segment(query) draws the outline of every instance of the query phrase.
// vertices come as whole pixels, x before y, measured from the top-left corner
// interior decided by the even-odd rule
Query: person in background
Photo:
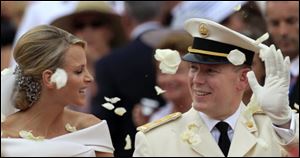
[[[289,95],[290,107],[294,109],[294,103],[299,104],[299,1],[267,1],[266,4],[266,8],[265,15],[267,26],[268,31],[273,39],[275,44],[282,52],[284,56],[289,56],[291,60],[290,75],[291,75],[290,79],[291,79],[290,83]]]
[[[132,111],[134,105],[141,101],[142,98],[146,98],[159,101],[164,106],[164,102],[161,97],[156,95],[154,87],[156,85],[155,68],[153,61],[153,51],[164,38],[168,31],[162,28],[159,20],[160,18],[160,13],[163,1],[127,1],[125,4],[125,11],[123,15],[124,25],[130,28],[125,30],[132,30],[130,34],[130,42],[126,45],[118,49],[115,49],[105,57],[97,61],[95,66],[96,74],[96,81],[98,88],[97,95],[93,98],[92,109],[92,113],[100,118],[106,119],[109,125],[115,150],[115,156],[129,157],[132,156],[134,145],[129,149],[125,150],[124,148],[126,144],[125,139],[128,133],[133,143],[136,130],[132,118]],[[116,107],[124,107],[127,111],[122,117],[117,115],[112,111],[106,109],[101,105],[107,102],[104,97],[112,98],[118,96],[121,100],[113,105]]]
[[[182,58],[190,63],[190,67],[188,75],[190,92],[193,100],[192,107],[188,112],[182,114],[179,112],[171,114],[161,119],[145,125],[138,128],[139,132],[136,134],[135,149],[134,156],[209,156],[213,157],[230,156],[240,157],[245,156],[285,156],[295,147],[299,147],[299,114],[294,113],[289,106],[288,96],[289,78],[288,65],[289,67],[289,57],[283,58],[282,54],[273,45],[269,47],[262,44],[258,44],[253,40],[241,34],[215,22],[205,19],[193,18],[186,21],[184,25],[185,30],[191,34],[194,38],[193,45],[188,48],[189,53]],[[259,85],[253,71],[250,71],[254,53],[261,53],[265,62],[266,74],[265,82],[264,86]],[[255,97],[247,106],[242,102],[243,94],[246,89],[249,83]],[[169,142],[167,146],[165,142]]]
[[[87,41],[87,60],[88,68],[91,73],[94,78],[95,76],[95,72],[94,68],[95,62],[110,53],[111,49],[120,47],[126,43],[125,33],[121,25],[121,18],[113,9],[107,2],[101,1],[80,1],[76,6],[73,12],[64,16],[59,17],[53,20],[50,24],[68,31],[71,33],[84,40]],[[83,112],[90,113],[91,111],[91,98],[95,97],[97,93],[97,88],[96,83],[92,83],[88,91],[89,95],[88,97],[86,109],[75,109]]]
[[[150,115],[144,112],[143,113],[143,108],[147,108],[140,103],[135,106],[133,112],[133,119],[137,127],[152,121],[157,120],[169,114],[176,112],[181,112],[183,113],[189,110],[192,101],[188,86],[188,80],[187,76],[189,67],[188,62],[182,61],[179,66],[177,72],[174,74],[163,74],[159,68],[159,64],[160,63],[156,62],[157,86],[166,91],[161,94],[167,103],[166,105],[157,109]],[[188,46],[192,45],[192,37],[187,33],[182,30],[172,30],[171,32],[165,39],[158,47],[160,49],[170,49],[175,50],[179,52],[180,56],[185,56]]]
[[[86,43],[75,36],[63,30],[53,26],[41,25],[31,29],[22,36],[15,45],[13,55],[18,65],[15,70],[11,69],[1,73],[1,155],[9,157],[27,156],[31,157],[58,156],[68,157],[75,156],[113,156],[113,148],[109,130],[105,120],[101,120],[92,115],[73,111],[64,107],[68,105],[84,106],[86,97],[87,88],[93,79],[87,68],[87,62],[85,49]]]

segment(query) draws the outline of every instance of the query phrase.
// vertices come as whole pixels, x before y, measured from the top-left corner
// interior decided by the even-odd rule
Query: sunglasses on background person
[[[93,20],[89,21],[75,21],[73,24],[73,28],[77,30],[82,30],[87,27],[89,26],[90,27],[94,29],[101,27],[107,24],[107,22],[103,20]]]

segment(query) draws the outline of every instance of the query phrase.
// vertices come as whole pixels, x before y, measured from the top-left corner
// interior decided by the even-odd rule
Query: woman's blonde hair
[[[32,87],[26,83],[36,82],[39,86],[41,83],[41,79],[43,71],[47,69],[54,71],[63,64],[64,55],[68,48],[72,45],[79,45],[84,48],[86,47],[86,42],[67,32],[63,30],[53,26],[46,25],[42,25],[34,28],[25,33],[18,41],[14,49],[13,54],[14,58],[18,64],[18,71],[16,71],[17,75],[17,85],[15,91],[15,107],[21,110],[24,110],[30,107],[34,102],[29,98],[33,95],[38,95],[37,100],[39,97],[40,89],[35,88],[39,91],[35,94],[29,94],[32,92],[27,89],[33,89],[36,87]],[[23,79],[31,80],[24,84]]]

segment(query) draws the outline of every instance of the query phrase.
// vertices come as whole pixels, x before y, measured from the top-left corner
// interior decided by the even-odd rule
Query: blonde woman
[[[112,156],[114,150],[106,121],[101,120],[91,115],[77,112],[64,108],[68,105],[84,106],[86,95],[86,90],[88,86],[94,79],[87,70],[86,55],[85,51],[86,43],[73,35],[61,29],[51,26],[41,25],[30,30],[21,37],[15,46],[13,54],[18,65],[14,72],[2,73],[1,78],[1,107],[1,111],[6,117],[5,121],[1,123],[1,152],[2,156],[106,156]],[[60,70],[66,73],[66,83],[62,87],[58,87],[58,83],[51,79],[56,71]]]

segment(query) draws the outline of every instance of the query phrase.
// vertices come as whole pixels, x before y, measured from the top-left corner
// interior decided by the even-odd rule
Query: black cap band
[[[246,49],[229,44],[222,43],[215,41],[207,39],[199,38],[195,37],[193,43],[192,49],[188,49],[190,50],[189,52],[194,54],[197,55],[206,56],[207,59],[210,56],[212,58],[216,57],[220,63],[229,63],[229,62],[226,57],[226,54],[229,54],[231,51],[236,49],[240,51],[245,55],[246,59],[245,63],[243,64],[251,65],[253,60],[254,52]],[[199,61],[199,63],[205,63],[208,61]],[[220,62],[220,58],[222,59],[223,57],[223,62]],[[191,51],[191,50],[195,50],[196,51]],[[206,53],[206,52],[210,52],[211,53]],[[202,58],[200,59],[204,59],[206,58]],[[203,53],[201,52],[202,50],[203,52]],[[224,55],[225,53],[225,57]]]

